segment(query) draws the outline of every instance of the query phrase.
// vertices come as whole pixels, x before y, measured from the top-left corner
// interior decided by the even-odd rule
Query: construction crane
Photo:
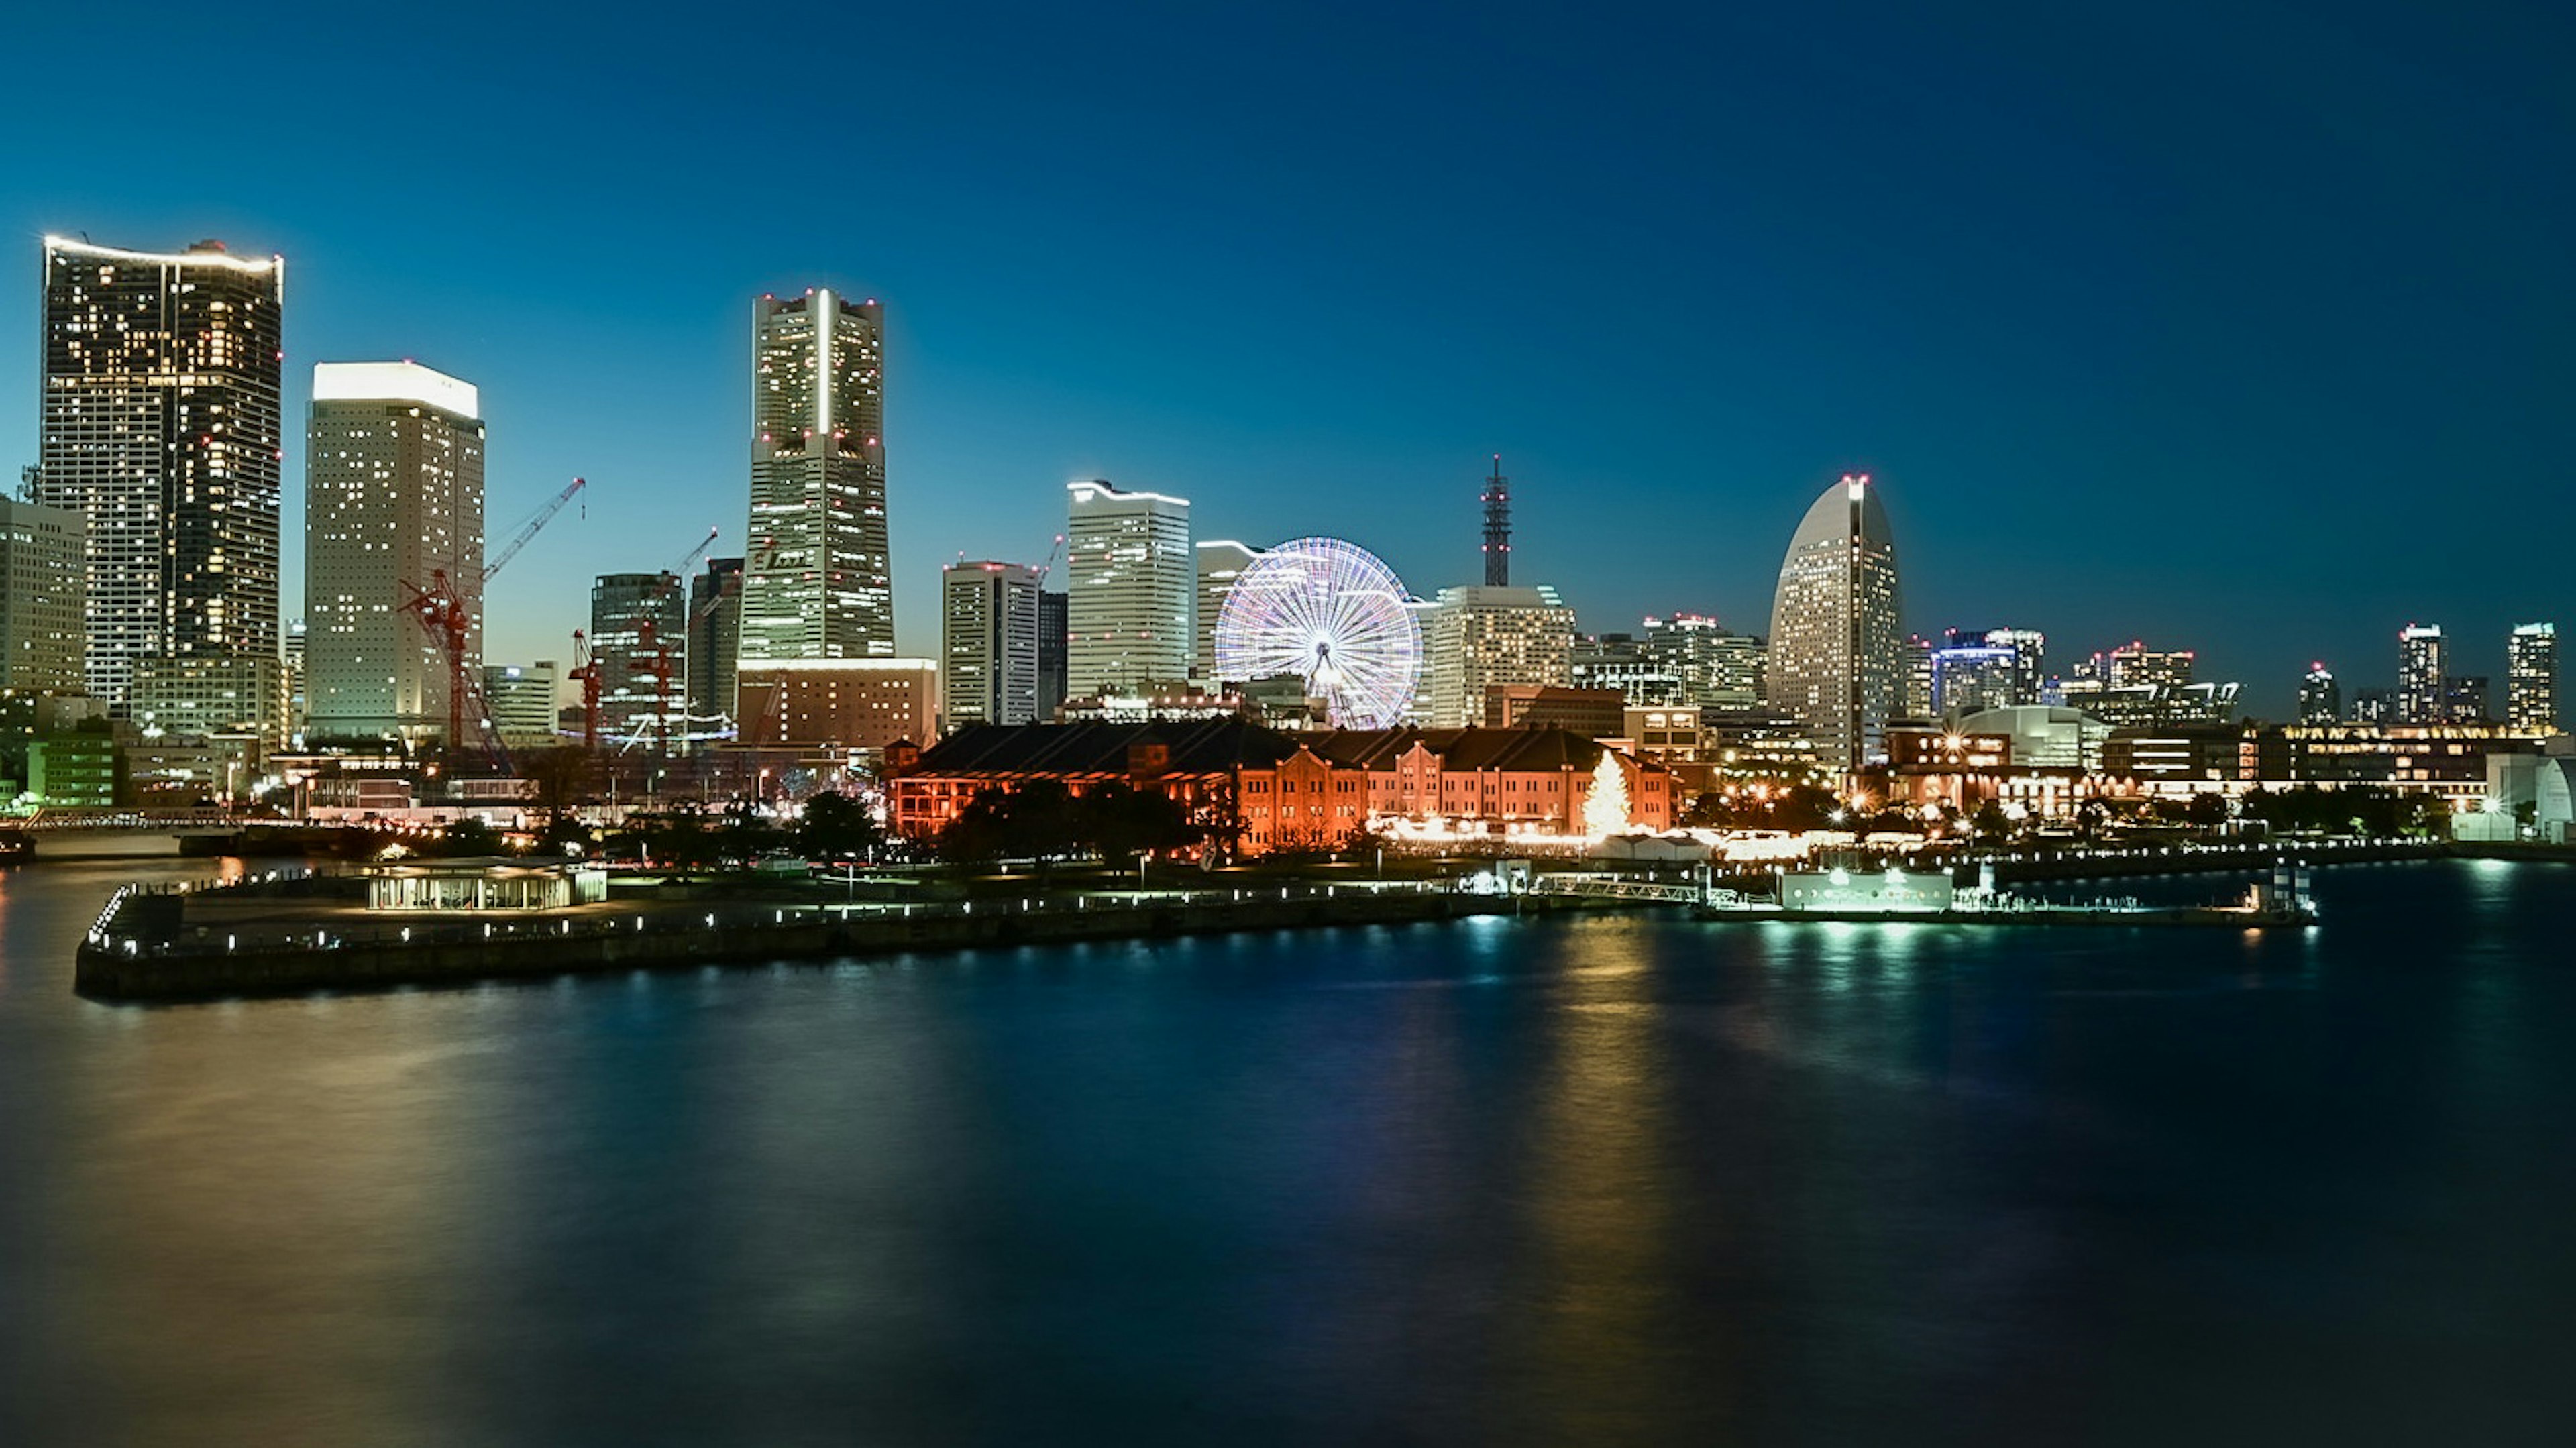
[[[577,629],[572,634],[575,663],[567,676],[580,686],[583,719],[582,746],[586,752],[596,752],[602,692],[602,671],[592,652],[585,631]]]
[[[472,703],[479,733],[493,763],[506,771],[510,765],[507,750],[483,705],[480,679],[473,677],[465,661],[474,623],[463,599],[458,596],[445,569],[433,569],[427,586],[403,583],[412,593],[401,608],[417,620],[440,652],[448,683],[448,715],[445,745],[452,752],[462,750],[468,703]],[[480,582],[487,585],[585,484],[586,480],[578,477],[540,508],[481,571]]]
[[[704,538],[660,575],[652,591],[646,598],[638,620],[636,658],[632,673],[653,680],[660,751],[667,756],[671,742],[672,687],[675,676],[673,653],[674,640],[662,636],[653,615],[663,599],[677,589],[682,578],[712,548],[721,530],[711,526]],[[680,644],[685,648],[685,629]]]
[[[1035,570],[1038,584],[1042,588],[1047,575],[1062,554],[1066,541],[1066,534],[1058,533],[1054,538],[1050,552],[1045,560]]]

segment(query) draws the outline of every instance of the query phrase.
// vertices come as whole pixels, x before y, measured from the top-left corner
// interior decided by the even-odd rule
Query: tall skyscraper
[[[1680,702],[1717,710],[1741,710],[1754,707],[1761,701],[1766,651],[1764,640],[1727,631],[1715,618],[1692,614],[1677,614],[1667,618],[1645,618],[1643,645],[1648,656],[1681,679]]]
[[[823,288],[789,300],[763,296],[754,306],[754,424],[748,552],[744,572],[738,654],[740,661],[889,656],[895,651],[882,419],[883,313],[874,300],[854,304]]]
[[[1036,570],[1024,565],[985,561],[957,563],[943,568],[942,714],[949,730],[971,723],[1026,724],[1038,719],[1039,597],[1041,584]]]
[[[2556,695],[2558,667],[2554,622],[2516,624],[2508,637],[2508,722],[2514,730],[2545,734],[2558,732]]]
[[[1771,705],[1801,722],[1817,743],[1820,758],[1831,772],[1847,776],[1884,751],[1884,727],[1900,700],[1903,664],[1897,555],[1885,509],[1866,475],[1848,475],[1826,490],[1805,513],[1785,556],[1773,607],[1767,685]]]
[[[1088,697],[1180,681],[1188,677],[1194,640],[1191,624],[1196,579],[1186,498],[1117,489],[1104,480],[1079,480],[1069,483],[1067,692],[1070,697]]]
[[[1551,587],[1480,586],[1442,589],[1423,626],[1427,704],[1422,710],[1430,727],[1473,727],[1483,725],[1488,688],[1518,685],[1570,686],[1576,616]]]
[[[414,362],[318,363],[307,432],[304,641],[307,731],[317,737],[423,739],[446,732],[450,683],[443,647],[403,605],[441,573],[469,623],[463,665],[479,679],[483,614],[485,433],[475,386]]]
[[[2300,686],[2298,698],[2298,719],[2302,725],[2323,725],[2337,723],[2342,713],[2340,690],[2334,676],[2322,662],[2315,662],[2305,675]]]
[[[1037,684],[1037,722],[1051,722],[1067,698],[1069,618],[1069,599],[1065,592],[1042,589],[1039,595],[1039,626]]]
[[[685,707],[683,652],[686,638],[679,576],[669,572],[598,575],[593,589],[589,637],[593,662],[600,669],[600,729],[603,741],[679,742],[680,714]]]
[[[213,241],[171,254],[133,252],[52,236],[45,239],[39,471],[35,503],[79,513],[85,521],[85,674],[90,691],[122,712],[137,659],[159,656],[278,657],[283,261],[234,257]]]
[[[2408,625],[2399,636],[2401,650],[2399,680],[2395,697],[2395,722],[2402,725],[2442,723],[2446,715],[2444,683],[2448,673],[2445,641],[2440,625]]]
[[[1483,584],[1489,587],[1509,586],[1510,540],[1510,497],[1508,480],[1501,472],[1497,453],[1481,499],[1484,509],[1483,552]]]
[[[1215,661],[1214,635],[1225,599],[1236,578],[1259,556],[1259,551],[1235,540],[1212,540],[1195,544],[1196,591],[1192,679],[1212,689],[1218,682]]]
[[[735,717],[737,668],[744,558],[710,558],[702,571],[691,578],[686,656],[688,708],[698,732],[718,731]]]
[[[78,513],[0,498],[0,689],[29,693],[79,694],[85,691],[83,670],[84,522]]]

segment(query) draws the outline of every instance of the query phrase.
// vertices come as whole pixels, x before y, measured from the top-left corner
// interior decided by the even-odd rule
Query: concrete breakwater
[[[1045,909],[928,909],[867,912],[719,909],[708,912],[597,915],[579,920],[538,917],[394,927],[358,939],[321,924],[293,940],[240,947],[231,940],[125,933],[111,911],[78,954],[75,990],[96,1000],[136,1002],[295,994],[320,990],[369,989],[783,960],[815,961],[888,954],[1166,937],[1186,934],[1443,921],[1478,915],[1543,914],[1602,908],[1594,902],[1489,896],[1454,892],[1343,891],[1234,899],[1144,900],[1084,909],[1051,902]]]

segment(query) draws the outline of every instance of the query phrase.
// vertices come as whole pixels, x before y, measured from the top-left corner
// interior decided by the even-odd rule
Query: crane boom
[[[576,477],[567,486],[541,507],[531,520],[522,526],[484,568],[483,579],[487,584],[586,484],[585,478]]]

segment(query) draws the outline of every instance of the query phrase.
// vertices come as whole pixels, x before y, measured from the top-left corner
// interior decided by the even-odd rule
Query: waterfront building
[[[177,253],[135,252],[47,236],[44,246],[39,459],[33,501],[84,519],[84,673],[88,690],[123,714],[137,659],[156,656],[278,657],[283,259],[235,257],[211,240]]]
[[[2113,684],[2099,678],[2078,678],[2062,682],[2046,702],[2077,708],[2116,727],[2151,727],[2224,723],[2234,715],[2242,688],[2236,682],[2206,681],[2177,686],[2161,682]]]
[[[665,571],[598,575],[592,592],[589,637],[592,662],[599,672],[601,740],[617,744],[652,742],[667,746],[674,741],[686,705],[682,656],[686,635],[683,596],[678,575]]]
[[[1072,697],[1143,692],[1187,679],[1195,643],[1192,616],[1196,584],[1188,500],[1164,494],[1118,489],[1102,479],[1069,482],[1067,660],[1066,691]]]
[[[1884,752],[1883,730],[1900,702],[1903,659],[1899,621],[1899,570],[1892,530],[1876,489],[1864,475],[1848,475],[1826,490],[1808,509],[1791,540],[1780,574],[1769,638],[1767,689],[1770,705],[1801,720],[1833,770],[1847,777]]]
[[[85,689],[84,663],[85,523],[79,512],[0,498],[0,689],[31,693],[77,694]]]
[[[2297,714],[2298,722],[2307,725],[2332,724],[2342,717],[2340,693],[2334,676],[2322,662],[2314,662],[2303,678],[2299,689]]]
[[[1552,587],[1475,586],[1441,589],[1423,628],[1428,722],[1434,727],[1465,727],[1481,723],[1488,689],[1504,685],[1570,685],[1575,616]]]
[[[1214,640],[1216,627],[1226,597],[1236,579],[1259,555],[1259,551],[1235,540],[1210,540],[1195,544],[1196,589],[1192,681],[1211,688],[1218,683]]]
[[[2540,735],[2558,732],[2556,697],[2558,670],[2554,623],[2539,622],[2515,625],[2508,638],[2508,723],[2515,729]]]
[[[558,712],[561,671],[556,661],[541,660],[529,665],[485,665],[481,673],[486,714],[507,749],[532,750],[559,743]]]
[[[123,765],[122,752],[102,719],[88,726],[39,735],[27,747],[27,801],[40,808],[104,808],[118,803]]]
[[[942,719],[949,730],[970,723],[1023,724],[1037,722],[1040,637],[1040,574],[1026,565],[986,561],[957,563],[942,568]]]
[[[1648,660],[1680,681],[1680,693],[1669,702],[1687,703],[1710,709],[1738,710],[1756,707],[1762,700],[1766,651],[1763,639],[1726,630],[1714,617],[1684,613],[1665,618],[1647,617],[1643,622],[1643,651]]]
[[[2395,722],[2404,725],[2429,725],[2444,722],[2446,711],[2443,682],[2447,676],[2447,648],[2440,625],[2409,625],[2401,631],[2399,680],[2395,697]]]
[[[241,740],[252,765],[286,743],[287,688],[283,661],[275,656],[151,656],[136,660],[129,688],[128,717],[146,739]]]
[[[1038,597],[1037,720],[1041,722],[1052,720],[1067,700],[1069,601],[1066,592],[1042,589]]]
[[[1605,751],[1617,760],[1633,825],[1651,831],[1672,826],[1678,793],[1667,768],[1560,730],[1423,729],[1278,731],[1230,716],[1199,720],[1018,726],[969,725],[926,750],[889,752],[886,792],[891,825],[909,839],[931,839],[982,790],[1012,791],[1044,779],[1079,795],[1115,783],[1164,795],[1179,804],[1189,822],[1242,855],[1344,846],[1372,825],[1396,821],[1472,836],[1579,836],[1584,804]]]
[[[686,694],[693,735],[720,737],[730,733],[734,720],[744,558],[709,558],[703,570],[691,577],[684,665],[687,673]]]
[[[738,662],[888,656],[895,652],[885,456],[882,434],[884,318],[877,301],[851,302],[825,287],[795,298],[761,297],[753,307],[754,360],[750,506],[739,625]]]
[[[451,677],[442,643],[404,605],[442,577],[466,621],[463,666],[479,672],[483,614],[486,434],[474,385],[413,362],[318,363],[307,427],[304,641],[307,730],[317,737],[422,741],[446,732]]]
[[[940,703],[938,662],[926,658],[894,658],[743,661],[737,680],[741,713],[739,738],[745,746],[819,748],[856,752],[879,752],[898,742],[919,743],[937,736]]]

